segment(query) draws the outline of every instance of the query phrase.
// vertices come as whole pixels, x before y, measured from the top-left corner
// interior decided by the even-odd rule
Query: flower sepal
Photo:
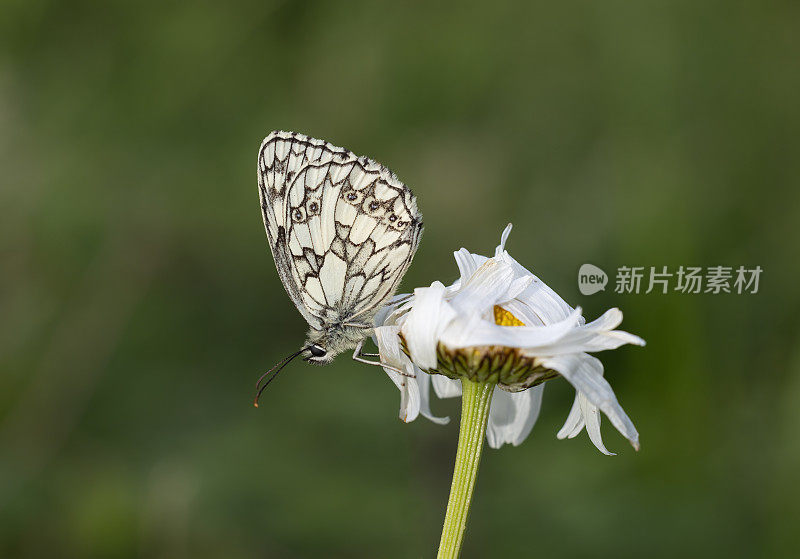
[[[533,387],[558,376],[558,372],[540,365],[538,358],[526,356],[520,349],[502,346],[490,346],[450,349],[439,343],[437,347],[437,368],[426,371],[430,374],[440,374],[455,380],[465,379],[475,382],[497,384],[500,388],[509,392],[518,392]]]

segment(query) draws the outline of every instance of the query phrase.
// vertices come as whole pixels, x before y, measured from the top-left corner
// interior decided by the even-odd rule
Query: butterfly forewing
[[[422,230],[422,219],[411,191],[382,165],[326,142],[291,132],[273,132],[262,143],[258,160],[258,175],[262,212],[269,241],[279,274],[288,294],[311,327],[318,330],[332,323],[347,323],[352,317],[360,322],[371,321],[373,315],[393,293],[414,256]]]

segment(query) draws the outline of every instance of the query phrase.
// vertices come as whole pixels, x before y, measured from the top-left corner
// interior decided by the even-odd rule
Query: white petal
[[[565,438],[575,438],[583,429],[584,423],[579,401],[580,393],[576,392],[575,398],[571,409],[567,419],[562,427],[557,434],[557,438],[561,440]]]
[[[525,291],[534,280],[534,276],[530,275],[526,275],[518,278],[514,280],[508,289],[506,294],[507,300],[512,300]]]
[[[525,420],[519,429],[516,437],[512,442],[513,446],[518,446],[527,438],[536,422],[540,413],[542,400],[545,383],[539,385],[522,392],[514,394],[515,397],[519,394],[525,394],[530,401],[528,411]]]
[[[501,306],[506,310],[512,314],[527,326],[542,326],[544,325],[541,319],[533,310],[530,306],[517,299],[512,300],[504,303]]]
[[[429,288],[415,288],[415,298],[413,306],[402,322],[401,330],[405,338],[413,361],[422,369],[428,369],[435,368],[437,362],[436,351],[440,330],[455,316],[455,312],[444,299],[445,289],[444,285],[439,282],[434,282]]]
[[[431,378],[434,390],[440,399],[461,396],[462,392],[462,387],[460,382],[449,378],[439,374],[433,374]]]
[[[395,367],[398,363],[402,365],[401,359],[403,355],[398,335],[399,331],[399,327],[395,326],[383,326],[374,328],[374,338],[379,350],[382,362]],[[384,367],[384,371],[388,373],[393,371]]]
[[[613,330],[622,322],[623,316],[622,312],[617,308],[612,308],[605,312],[601,317],[590,323],[584,325],[578,330],[590,338],[592,334],[603,334],[600,338],[590,341],[605,349],[614,349],[625,344],[630,344],[644,346],[646,342],[641,338],[623,331]]]
[[[568,304],[541,280],[535,278],[523,293],[518,296],[519,299],[527,303],[537,314],[544,324],[549,324],[562,320],[572,312],[572,307]]]
[[[603,370],[602,365],[596,358],[584,353],[579,353],[541,359],[541,364],[560,373],[580,392],[593,404],[603,411],[618,431],[629,440],[634,447],[638,449],[638,434],[633,424],[619,404],[611,387],[602,375]]]
[[[487,442],[491,448],[498,448],[507,443],[517,446],[525,439],[530,432],[539,414],[543,389],[543,384],[536,387],[522,392],[510,393],[495,387],[491,404],[486,432]]]
[[[616,455],[607,450],[603,443],[600,428],[600,415],[597,407],[592,404],[588,400],[583,394],[579,393],[579,403],[582,416],[583,416],[587,432],[592,442],[603,454],[610,455]]]
[[[453,253],[460,273],[460,280],[463,285],[474,273],[477,269],[478,265],[475,261],[472,254],[464,248],[462,248],[458,251]]]
[[[420,395],[420,414],[424,417],[435,423],[443,425],[449,423],[450,419],[449,417],[438,417],[433,415],[430,409],[430,389],[431,375],[417,369],[416,372],[416,377]],[[442,375],[435,375],[440,377]]]
[[[401,404],[399,412],[399,418],[403,421],[408,423],[415,420],[419,414],[420,410],[420,395],[416,379],[398,375],[395,371],[390,374],[400,377],[401,387]]]
[[[379,350],[381,361],[386,364],[401,370],[407,375],[414,375],[413,366],[401,350],[398,336],[399,328],[395,326],[386,326],[375,329],[375,337]],[[399,416],[404,422],[414,421],[420,412],[421,400],[420,391],[416,377],[402,375],[391,369],[384,367],[384,370],[401,392],[401,402]]]
[[[625,344],[644,345],[644,340],[629,333],[613,329],[622,321],[622,314],[619,309],[613,308],[593,322],[574,328],[558,339],[548,343],[525,346],[525,353],[534,356],[568,354],[586,352],[593,352],[610,349],[615,349]],[[521,326],[512,330],[521,330]]]
[[[501,240],[500,245],[497,246],[495,252],[495,257],[498,257],[505,249],[505,245],[513,226],[510,222],[506,227],[501,235]]]
[[[391,298],[389,302],[380,309],[376,314],[372,324],[377,327],[387,325],[392,322],[386,322],[390,315],[408,299],[413,296],[409,294],[397,294]]]
[[[511,443],[511,438],[509,434],[511,424],[515,421],[516,415],[516,407],[511,394],[495,387],[490,407],[488,421],[486,429],[486,436],[489,446],[496,449],[507,443]]]
[[[466,315],[458,315],[441,331],[439,339],[445,346],[452,349],[480,345],[489,345],[485,344],[474,343],[475,337],[475,332],[482,331],[484,327],[489,328],[491,327],[500,328],[492,322],[490,322],[477,313]]]
[[[544,324],[548,324],[562,320],[572,312],[572,307],[565,302],[559,295],[544,282],[528,270],[507,253],[503,252],[498,257],[510,265],[514,271],[516,277],[532,276],[533,280],[527,289],[516,297],[533,308]]]
[[[509,299],[507,293],[514,279],[513,269],[508,265],[493,259],[487,261],[479,267],[466,281],[462,281],[460,291],[449,301],[455,310],[461,314],[467,315],[475,313],[481,313],[491,309],[493,305]]]
[[[466,318],[459,317],[451,322],[447,328],[442,331],[440,338],[443,344],[452,348],[457,348],[488,345],[499,345],[509,347],[524,348],[527,352],[529,348],[541,348],[560,347],[559,342],[566,336],[575,331],[581,310],[579,308],[563,321],[546,326],[523,326],[505,327],[486,320],[476,320],[472,317]],[[548,355],[551,353],[538,351],[534,355]]]

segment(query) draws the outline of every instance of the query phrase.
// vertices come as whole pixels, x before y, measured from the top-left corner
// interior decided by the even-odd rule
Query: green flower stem
[[[474,382],[462,378],[462,407],[459,437],[452,483],[437,559],[458,558],[460,553],[483,445],[490,404],[495,384]]]

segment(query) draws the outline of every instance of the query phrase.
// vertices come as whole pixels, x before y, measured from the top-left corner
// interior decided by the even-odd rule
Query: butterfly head
[[[307,362],[322,365],[326,364],[333,360],[334,354],[330,352],[324,347],[318,343],[309,343],[307,346],[308,355],[303,359]]]
[[[304,345],[306,355],[303,359],[310,363],[321,365],[329,364],[339,353],[355,348],[360,341],[371,335],[371,327],[352,324],[344,324],[337,321],[332,324],[325,324],[323,328],[318,330],[313,328],[309,330],[307,339]]]

